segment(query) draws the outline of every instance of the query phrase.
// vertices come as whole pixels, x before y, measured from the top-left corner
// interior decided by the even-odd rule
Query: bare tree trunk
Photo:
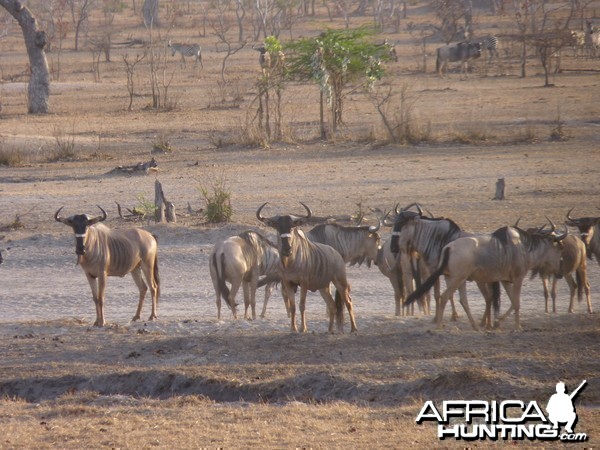
[[[503,178],[499,178],[496,183],[496,191],[494,196],[492,200],[504,200],[505,198],[505,179]]]
[[[155,215],[155,221],[158,223],[168,222],[175,223],[176,221],[176,216],[175,207],[173,203],[166,200],[162,187],[161,183],[157,180],[155,180],[155,204],[156,208]]]
[[[38,29],[37,21],[29,9],[17,0],[0,0],[0,6],[4,7],[18,22],[22,30],[29,59],[31,70],[31,74],[28,87],[28,112],[34,114],[49,113],[50,78],[48,65],[44,49],[48,42],[45,31]]]

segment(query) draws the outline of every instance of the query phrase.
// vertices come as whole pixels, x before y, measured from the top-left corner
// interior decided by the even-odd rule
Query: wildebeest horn
[[[515,228],[517,228],[519,223],[521,219],[521,216],[518,217],[520,218],[518,218],[513,226]]]
[[[400,210],[398,210],[399,204],[398,202],[395,206],[394,211],[396,216],[397,216],[401,213],[400,212],[404,210],[404,208],[403,208]]]
[[[564,231],[565,232],[558,234],[553,235],[556,236],[553,238],[557,241],[561,241],[565,239],[568,235],[568,230],[567,225],[565,222]]]
[[[378,231],[381,227],[382,223],[381,219],[378,220],[378,225],[376,226],[371,226],[368,228],[369,232],[374,233]]]
[[[391,210],[384,214],[382,221],[384,226],[389,227],[393,226],[394,224],[394,223],[388,220],[388,217],[391,212]]]
[[[310,209],[307,205],[302,202],[298,202],[306,209],[308,215],[304,217],[306,218],[304,219],[309,219],[312,215],[312,213]]]
[[[568,221],[574,225],[577,225],[579,222],[579,220],[574,218],[570,217],[570,214],[574,208],[571,208],[567,213],[566,217]]]
[[[57,210],[54,216],[55,220],[62,223],[69,225],[68,219],[63,218],[59,216],[60,211],[65,207],[63,206]]]
[[[556,226],[551,219],[548,218],[548,216],[545,216],[549,223],[551,224],[551,228],[550,233],[554,232],[556,230]]]
[[[267,218],[262,217],[261,212],[264,207],[269,203],[267,202],[265,202],[258,208],[256,212],[256,216],[258,220],[264,223],[266,219]]]
[[[102,212],[102,216],[97,216],[94,218],[88,221],[88,225],[90,225],[95,224],[95,223],[104,221],[107,217],[107,214],[103,208],[98,205],[97,206]]]

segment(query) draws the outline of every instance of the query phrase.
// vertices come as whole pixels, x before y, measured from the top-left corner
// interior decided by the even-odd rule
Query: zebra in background
[[[190,44],[172,43],[170,39],[168,42],[168,48],[170,48],[173,56],[177,53],[180,53],[182,60],[183,66],[186,67],[185,57],[194,57],[196,66],[199,61],[202,68],[203,68],[201,52],[201,47],[197,44]]]
[[[488,60],[488,64],[492,62],[493,57],[499,58],[498,57],[499,38],[493,35],[489,35],[482,38],[478,41],[481,43],[481,48],[482,52],[487,50],[489,56]]]

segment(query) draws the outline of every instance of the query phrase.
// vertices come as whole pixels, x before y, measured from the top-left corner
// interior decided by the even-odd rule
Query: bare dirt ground
[[[542,225],[548,217],[560,224],[571,207],[577,216],[598,215],[600,188],[600,126],[598,60],[564,57],[563,67],[572,70],[554,75],[552,88],[544,88],[533,58],[531,77],[517,79],[515,65],[505,59],[489,67],[479,64],[466,82],[455,73],[444,79],[415,71],[414,44],[401,34],[400,61],[391,67],[391,87],[409,86],[415,123],[431,130],[432,141],[415,146],[381,144],[379,118],[372,105],[357,93],[346,101],[344,130],[329,142],[315,141],[318,92],[314,86],[293,83],[286,92],[286,142],[259,149],[245,147],[239,138],[258,73],[255,50],[245,49],[234,58],[228,76],[245,96],[239,108],[215,108],[222,57],[205,37],[196,39],[204,46],[204,69],[179,66],[178,59],[169,60],[174,79],[170,92],[178,105],[168,113],[146,109],[148,87],[140,73],[140,92],[130,113],[121,56],[103,64],[101,82],[94,82],[85,53],[63,52],[61,80],[52,83],[51,115],[25,115],[25,83],[11,78],[26,64],[16,31],[3,40],[0,130],[2,150],[19,150],[21,162],[0,169],[0,247],[5,260],[0,270],[0,448],[151,448],[244,447],[360,448],[371,447],[415,448],[489,446],[506,443],[439,441],[433,424],[415,425],[415,417],[426,400],[535,400],[545,405],[560,379],[572,390],[584,379],[589,383],[576,402],[579,419],[576,430],[589,435],[585,447],[596,447],[600,435],[599,318],[579,303],[574,314],[567,314],[567,285],[560,282],[558,314],[545,314],[540,280],[526,280],[522,297],[522,332],[514,333],[510,319],[494,332],[473,332],[463,312],[456,323],[446,318],[445,329],[435,330],[429,316],[395,317],[391,285],[375,267],[348,268],[359,333],[328,335],[324,304],[318,294],[308,294],[308,334],[291,334],[279,292],[272,295],[266,319],[234,321],[228,313],[218,322],[207,257],[214,242],[250,228],[274,236],[254,219],[257,206],[268,200],[271,206],[265,213],[302,213],[301,200],[318,215],[354,214],[362,208],[371,224],[377,219],[370,209],[386,209],[418,201],[437,215],[450,217],[468,231],[489,232],[520,219],[523,226]],[[97,213],[96,204],[107,210],[109,227],[133,226],[118,217],[115,201],[130,209],[153,197],[156,177],[179,212],[177,224],[140,224],[158,236],[162,290],[158,322],[131,322],[138,296],[131,278],[109,279],[106,312],[108,327],[93,328],[94,310],[87,282],[75,260],[72,231],[52,220],[55,210],[64,205],[64,214]],[[225,225],[208,224],[199,212],[204,205],[198,188],[208,186],[221,176],[232,194],[233,221]],[[114,167],[146,161],[155,155],[159,165],[157,174],[135,176],[107,175]],[[73,139],[76,157],[49,163],[61,140]],[[598,311],[599,264],[589,261],[593,308]],[[168,139],[174,151],[158,155],[149,153],[159,137]],[[493,201],[495,181],[504,176],[507,200]],[[469,287],[470,305],[477,316],[483,311],[480,293]],[[555,442],[525,441],[516,445],[558,447]],[[564,140],[552,141],[549,135],[560,125]],[[457,136],[469,136],[469,144],[457,143]]]

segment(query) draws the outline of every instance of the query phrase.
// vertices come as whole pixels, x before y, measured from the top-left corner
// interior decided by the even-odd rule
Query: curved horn
[[[554,238],[557,241],[561,241],[565,239],[568,235],[568,230],[566,222],[564,225],[564,232],[559,234],[556,234]]]
[[[376,226],[370,226],[368,229],[369,232],[374,233],[378,232],[381,227],[382,223],[381,219],[378,220],[378,225]]]
[[[514,224],[513,227],[516,228],[517,228],[519,223],[521,219],[521,217],[520,215]]]
[[[570,217],[570,214],[574,208],[573,206],[567,213],[566,217],[572,224],[577,225],[579,222],[579,220],[574,218]]]
[[[269,203],[267,202],[265,202],[258,208],[256,212],[256,216],[258,220],[264,223],[266,219],[261,214],[262,209]]]
[[[393,222],[388,219],[388,217],[391,212],[391,210],[384,214],[383,219],[381,219],[382,222],[384,226],[389,227],[393,226]]]
[[[65,207],[63,206],[57,210],[54,216],[55,220],[62,223],[69,225],[68,219],[63,218],[59,216],[60,211]]]
[[[60,211],[65,207],[63,206],[59,208],[56,212],[54,216],[55,220],[61,222],[62,222],[61,218],[59,216]]]
[[[399,203],[397,203],[394,209],[396,217],[397,216],[401,213],[400,212],[404,210],[402,207],[399,211],[398,209],[399,205]]]
[[[96,206],[102,211],[102,215],[101,217],[99,216],[96,218],[98,222],[102,222],[103,221],[107,218],[107,214],[103,208],[98,205]]]
[[[548,216],[545,216],[548,221],[551,225],[551,228],[550,233],[552,233],[556,230],[556,226]]]
[[[312,213],[310,209],[307,205],[302,202],[298,202],[306,209],[308,215],[304,217],[306,218],[304,219],[309,219],[312,215]]]

